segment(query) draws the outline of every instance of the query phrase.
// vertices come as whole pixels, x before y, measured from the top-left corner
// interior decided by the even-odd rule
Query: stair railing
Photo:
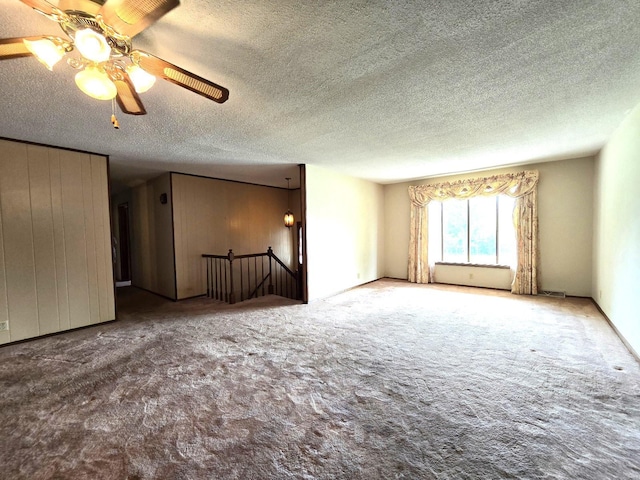
[[[299,286],[298,272],[294,272],[281,261],[273,252],[270,246],[266,253],[261,253],[237,255],[230,249],[227,255],[202,254],[206,267],[206,291],[207,296],[233,305],[237,300],[241,301],[267,294],[273,294],[293,299],[300,299],[301,290]]]

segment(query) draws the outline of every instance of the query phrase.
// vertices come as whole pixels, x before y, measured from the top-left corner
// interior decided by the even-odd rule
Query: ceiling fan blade
[[[32,52],[30,52],[22,40],[29,40],[33,41],[47,38],[44,36],[36,36],[32,37],[20,37],[0,39],[0,60],[32,56]]]
[[[92,15],[97,15],[99,11],[102,7],[106,0],[58,0],[57,2],[59,10],[65,12],[69,10],[86,12]]]
[[[147,112],[128,75],[125,71],[121,70],[115,72],[108,72],[111,79],[115,84],[117,91],[116,101],[123,113],[134,115],[145,115]]]
[[[119,33],[130,37],[134,36],[155,22],[168,12],[176,7],[180,4],[179,0],[107,0],[99,12],[102,16],[105,23],[113,28]]]
[[[228,99],[229,93],[228,89],[196,75],[168,62],[143,51],[136,50],[131,53],[131,59],[147,72],[205,97],[218,103],[223,103]]]
[[[36,10],[49,15],[53,13],[54,5],[53,5],[45,0],[19,0],[23,3]]]

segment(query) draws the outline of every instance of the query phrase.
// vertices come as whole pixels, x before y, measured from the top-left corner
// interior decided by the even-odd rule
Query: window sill
[[[435,262],[435,265],[453,266],[470,267],[495,268],[493,269],[511,269],[511,267],[507,265],[485,264],[464,263],[442,262]]]

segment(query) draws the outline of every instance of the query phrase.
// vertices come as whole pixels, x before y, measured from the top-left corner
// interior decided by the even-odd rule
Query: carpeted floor
[[[640,479],[640,368],[589,300],[518,297],[505,292],[449,286],[421,286],[385,279],[306,306],[273,296],[234,306],[223,306],[201,298],[174,304],[130,287],[119,291],[121,321],[0,348],[0,477],[4,479],[399,479],[487,479],[510,478],[581,479]]]

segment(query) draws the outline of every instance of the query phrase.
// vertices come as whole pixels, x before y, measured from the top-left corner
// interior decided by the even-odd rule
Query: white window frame
[[[439,230],[440,237],[439,241],[440,245],[440,260],[435,262],[435,265],[455,265],[474,266],[494,268],[513,268],[507,263],[501,263],[500,252],[500,218],[499,197],[511,198],[505,195],[496,195],[490,198],[495,198],[496,225],[495,240],[496,247],[495,258],[495,263],[473,263],[470,261],[471,253],[471,235],[470,200],[477,197],[472,197],[465,199],[448,199],[443,201],[439,201],[439,209],[440,223]],[[466,230],[466,250],[467,262],[458,262],[444,261],[444,251],[445,247],[444,236],[444,202],[452,200],[466,201],[466,217],[467,221]]]

